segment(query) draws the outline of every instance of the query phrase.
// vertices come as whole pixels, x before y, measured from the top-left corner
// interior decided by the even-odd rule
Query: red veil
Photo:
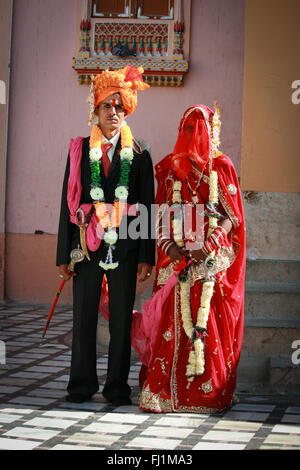
[[[171,167],[176,173],[181,180],[184,180],[191,171],[192,166],[192,162],[196,163],[199,169],[201,169],[208,163],[211,148],[210,143],[210,139],[207,138],[207,121],[211,120],[213,113],[211,109],[202,105],[190,107],[185,113],[180,123],[178,137],[174,148],[171,160]]]
[[[156,176],[158,184],[156,204],[172,203],[173,185],[179,178],[182,184],[181,195],[183,203],[194,204],[192,196],[196,194],[199,204],[208,203],[209,189],[208,180],[210,171],[215,170],[218,175],[218,190],[219,202],[218,211],[231,220],[232,228],[223,247],[218,254],[215,272],[216,281],[210,307],[205,344],[205,372],[197,376],[189,386],[185,373],[191,344],[183,329],[178,285],[171,260],[159,247],[155,281],[152,299],[145,303],[142,314],[134,312],[132,331],[132,344],[138,353],[143,364],[144,382],[140,400],[141,409],[159,412],[212,412],[230,406],[236,383],[236,373],[242,345],[243,327],[245,264],[245,222],[241,194],[235,169],[229,157],[216,150],[212,127],[213,111],[202,105],[197,105],[190,108],[185,112],[180,124],[178,137],[173,153],[161,160],[156,166]],[[190,294],[190,302],[194,323],[201,297],[203,273],[200,266],[191,269]],[[205,237],[207,232],[207,224],[205,224]]]

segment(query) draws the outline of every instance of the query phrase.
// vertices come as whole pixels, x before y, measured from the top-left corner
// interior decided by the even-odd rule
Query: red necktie
[[[102,144],[101,146],[102,152],[102,162],[105,175],[106,179],[108,174],[110,165],[110,160],[107,153],[112,146],[111,142],[106,144]]]

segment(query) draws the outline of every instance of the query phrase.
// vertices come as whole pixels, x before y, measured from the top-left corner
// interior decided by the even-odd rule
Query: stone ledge
[[[299,365],[293,364],[292,360],[291,359],[291,355],[277,355],[279,356],[274,356],[270,357],[270,368],[285,368],[283,369],[290,368],[296,368],[300,370],[300,363]],[[300,386],[300,381],[299,383],[299,388]]]
[[[248,317],[245,314],[245,318],[244,325],[247,327],[270,328],[275,328],[296,329],[300,329],[300,319],[298,318],[292,319],[294,318],[278,318],[256,317],[258,318]],[[300,331],[299,333],[299,339],[300,337]]]
[[[245,292],[256,292],[263,293],[261,292],[272,293],[291,293],[300,294],[300,284],[296,282],[269,282],[249,281],[245,283]]]
[[[289,283],[299,285],[300,273],[300,260],[262,259],[253,259],[247,258],[246,263],[246,284],[258,283],[262,283],[266,285],[279,285],[285,284],[289,285]]]

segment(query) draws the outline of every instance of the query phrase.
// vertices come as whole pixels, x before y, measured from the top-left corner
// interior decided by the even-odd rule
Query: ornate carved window
[[[82,0],[83,16],[80,27],[80,42],[79,51],[73,59],[73,67],[78,74],[79,83],[89,83],[91,74],[101,73],[104,69],[116,69],[121,68],[130,63],[135,66],[143,66],[145,72],[144,78],[150,85],[167,86],[183,86],[183,77],[188,72],[189,42],[191,0]]]

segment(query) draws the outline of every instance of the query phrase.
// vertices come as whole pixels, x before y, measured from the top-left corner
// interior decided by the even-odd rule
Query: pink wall
[[[71,66],[77,32],[75,27],[77,16],[76,0],[15,0],[13,30],[12,71],[8,155],[7,206],[7,232],[29,234],[39,229],[51,234],[57,233],[61,186],[70,136],[89,135],[87,104],[88,87],[78,85],[76,75]],[[201,103],[211,106],[216,98],[219,102],[223,113],[222,150],[232,158],[239,172],[240,164],[243,80],[244,20],[245,0],[194,0],[192,7],[191,53],[190,69],[183,88],[153,88],[140,94],[138,111],[127,119],[136,136],[151,143],[154,163],[171,151],[176,138],[177,128],[182,114],[190,105]]]

